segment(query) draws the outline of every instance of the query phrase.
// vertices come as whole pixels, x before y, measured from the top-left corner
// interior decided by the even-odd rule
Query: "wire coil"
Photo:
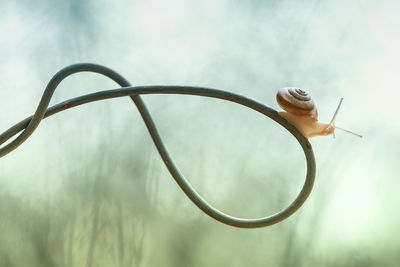
[[[226,91],[211,88],[182,86],[133,86],[122,76],[108,67],[90,63],[78,63],[66,67],[55,74],[46,87],[39,104],[33,116],[27,118],[16,124],[0,135],[0,157],[4,156],[18,147],[35,131],[41,120],[64,110],[87,103],[107,99],[128,96],[132,99],[139,111],[158,151],[162,159],[170,173],[180,187],[196,206],[211,217],[221,222],[235,227],[246,228],[254,228],[263,227],[275,224],[287,218],[300,208],[311,192],[315,180],[316,167],[314,155],[311,144],[297,129],[278,114],[278,112],[252,99]],[[242,105],[268,116],[288,130],[297,139],[304,151],[307,163],[307,172],[305,182],[299,194],[289,206],[275,214],[266,217],[251,219],[238,218],[226,214],[213,207],[202,198],[188,182],[174,162],[167,150],[145,104],[140,96],[146,94],[180,94],[195,95],[222,99]],[[71,75],[79,72],[92,72],[101,74],[108,77],[121,86],[121,88],[93,93],[70,99],[48,108],[53,93],[62,80]],[[5,145],[2,145],[13,137],[20,133],[16,138]]]

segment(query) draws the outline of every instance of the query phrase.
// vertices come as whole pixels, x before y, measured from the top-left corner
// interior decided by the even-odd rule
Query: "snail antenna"
[[[345,129],[335,126],[335,128],[348,133],[356,136],[362,138],[363,136],[359,134],[355,133]]]
[[[343,99],[343,96],[340,100],[340,101],[336,110],[329,124],[330,125],[334,126],[335,121],[338,113],[340,109]]]
[[[358,134],[345,129],[335,126],[335,121],[340,108],[343,100],[343,97],[342,97],[334,114],[329,124],[328,128],[331,127],[335,127],[333,128],[338,129],[340,130],[348,133],[359,137],[362,138],[362,137],[363,136]],[[333,133],[333,137],[335,138],[334,131]]]

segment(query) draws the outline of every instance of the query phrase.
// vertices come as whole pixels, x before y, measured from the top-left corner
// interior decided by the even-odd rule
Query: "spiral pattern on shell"
[[[283,88],[279,90],[276,97],[278,103],[281,108],[290,113],[298,115],[307,115],[316,116],[317,114],[316,108],[314,102],[309,94],[304,90],[298,88],[286,87],[288,88]]]

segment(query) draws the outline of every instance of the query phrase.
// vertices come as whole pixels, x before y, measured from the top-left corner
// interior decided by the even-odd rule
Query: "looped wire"
[[[297,129],[278,114],[278,112],[252,99],[226,91],[202,87],[178,86],[133,86],[122,76],[108,67],[90,63],[78,63],[66,67],[55,74],[46,87],[39,104],[33,116],[27,118],[18,123],[0,135],[0,146],[19,133],[16,138],[0,148],[0,157],[4,156],[18,147],[32,134],[41,121],[45,118],[67,109],[87,103],[112,98],[128,96],[132,99],[139,111],[159,153],[168,170],[179,186],[195,205],[212,218],[231,226],[243,228],[254,228],[263,227],[275,224],[287,218],[300,208],[311,192],[314,182],[316,170],[315,160],[311,144]],[[167,150],[145,104],[140,96],[144,94],[175,94],[196,95],[221,99],[242,105],[261,113],[276,121],[294,135],[303,149],[307,163],[307,172],[305,182],[299,194],[289,206],[275,214],[266,217],[251,219],[238,218],[228,215],[213,207],[202,198],[188,182],[176,165]],[[71,75],[79,72],[92,72],[101,74],[108,77],[119,84],[122,88],[97,92],[70,99],[48,108],[53,93],[62,80]]]

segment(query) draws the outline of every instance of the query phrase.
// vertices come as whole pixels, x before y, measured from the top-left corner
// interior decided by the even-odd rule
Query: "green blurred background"
[[[1,94],[0,129],[4,131],[34,112],[48,80],[62,67],[76,62],[94,62],[113,68],[135,85],[164,84],[206,86],[230,91],[248,96],[276,109],[275,93],[280,87],[297,86],[308,90],[315,99],[321,121],[329,122],[340,97],[345,98],[336,124],[364,135],[363,140],[337,131],[336,137],[318,137],[311,140],[317,161],[317,175],[314,190],[305,205],[289,219],[271,227],[250,230],[233,228],[214,221],[192,204],[171,178],[156,151],[137,111],[128,98],[98,102],[63,112],[43,121],[32,137],[17,149],[0,160],[0,266],[119,266],[399,266],[400,261],[398,151],[400,147],[399,104],[399,1],[299,1],[295,0],[277,1],[177,1],[103,1],[1,0],[0,5],[0,86]],[[305,177],[305,159],[297,142],[286,130],[259,114],[231,103],[200,97],[169,95],[144,96],[144,98],[174,159],[190,182],[210,203],[228,214],[249,218],[269,215],[287,206],[299,192]],[[83,94],[118,87],[100,75],[82,73],[66,79],[55,93],[52,104]]]

